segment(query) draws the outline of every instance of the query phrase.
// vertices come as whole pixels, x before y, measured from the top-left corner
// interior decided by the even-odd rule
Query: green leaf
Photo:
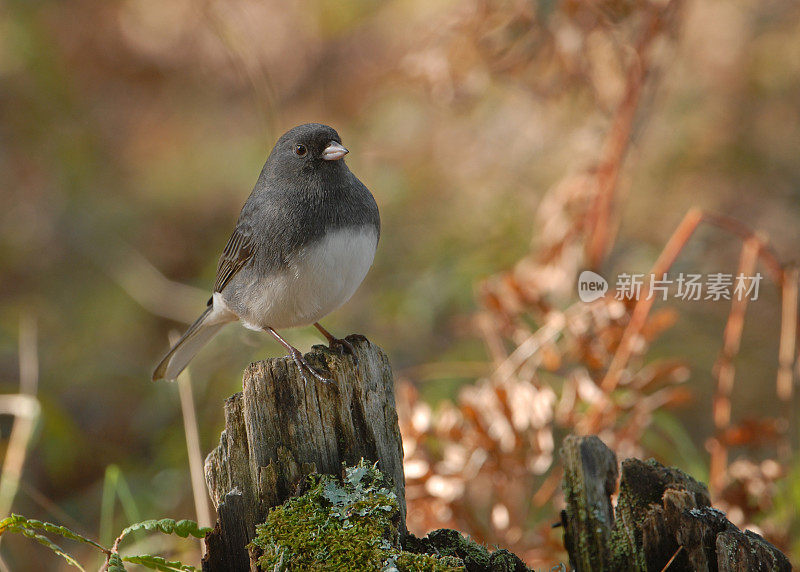
[[[137,556],[128,556],[123,558],[124,561],[141,565],[151,569],[163,572],[198,572],[194,566],[184,564],[179,561],[170,561],[158,556],[150,555],[139,555]]]
[[[191,520],[184,520],[176,521],[172,519],[153,519],[134,524],[124,529],[115,542],[115,548],[128,535],[133,532],[141,530],[152,531],[158,531],[167,534],[176,534],[184,539],[190,535],[199,538],[204,538],[212,529],[205,527],[201,527],[195,522]]]
[[[56,554],[62,557],[71,565],[84,572],[85,570],[72,556],[67,553],[59,546],[46,537],[37,533],[30,529],[23,526],[16,525],[14,526],[7,526],[2,529],[4,531],[16,532],[34,540],[47,547]]]
[[[109,552],[106,548],[96,542],[77,533],[65,527],[33,519],[28,519],[20,515],[14,514],[0,521],[0,535],[6,528],[13,527],[20,527],[32,530],[43,530],[50,533],[59,535],[70,540],[94,546],[104,552]]]

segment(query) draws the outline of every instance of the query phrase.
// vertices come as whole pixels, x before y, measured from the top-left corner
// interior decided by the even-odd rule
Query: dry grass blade
[[[7,449],[0,476],[0,517],[10,516],[12,506],[20,484],[29,444],[41,412],[40,404],[35,395],[38,387],[39,367],[37,331],[36,320],[31,316],[27,315],[20,320],[19,351],[20,394],[0,396],[0,413],[13,415],[14,419]],[[4,560],[0,557],[0,568],[4,572],[10,569]]]
[[[32,317],[24,317],[20,323],[19,351],[20,371],[20,394],[0,396],[0,413],[13,414],[14,420],[8,446],[2,468],[2,477],[0,477],[0,514],[4,517],[9,515],[17,492],[27,454],[29,444],[41,410],[39,402],[34,395],[38,385],[38,357],[36,323]]]
[[[189,463],[192,488],[198,524],[202,527],[212,527],[213,523],[208,503],[208,496],[203,473],[203,458],[200,444],[197,421],[189,370],[187,367],[177,380],[185,433],[187,453]],[[172,331],[170,335],[170,343],[174,344],[179,337],[179,333]]]
[[[27,456],[28,446],[40,414],[40,405],[38,400],[32,396],[20,394],[0,396],[0,414],[10,414],[14,416],[14,423],[12,427],[9,443],[2,469],[2,475],[0,482],[0,513],[4,516],[10,515],[14,498],[17,492],[25,461]]]

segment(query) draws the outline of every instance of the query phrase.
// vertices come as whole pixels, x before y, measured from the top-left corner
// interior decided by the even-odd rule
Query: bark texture
[[[218,447],[208,455],[205,465],[206,482],[218,514],[215,530],[207,538],[207,553],[203,561],[203,570],[233,572],[251,570],[251,559],[246,547],[255,535],[255,526],[264,522],[270,508],[281,504],[294,494],[303,478],[312,472],[340,475],[343,464],[356,465],[361,458],[378,463],[379,470],[391,478],[400,506],[401,516],[400,531],[405,531],[405,502],[402,446],[395,403],[392,371],[386,355],[362,336],[348,336],[355,349],[358,365],[350,355],[342,355],[324,346],[315,346],[305,357],[319,372],[335,380],[337,385],[316,382],[310,376],[307,384],[290,358],[277,358],[251,364],[244,373],[243,391],[230,397],[225,403],[225,427]]]
[[[614,513],[609,496],[615,491],[618,477],[618,469],[615,455],[602,442],[599,438],[593,436],[585,438],[575,438],[569,437],[563,442],[562,455],[565,473],[565,491],[567,507],[567,517],[564,522],[565,532],[565,542],[578,570],[605,570],[611,565],[610,544]]]
[[[616,511],[611,508],[610,495],[616,490],[617,458],[597,437],[567,437],[561,451],[565,469],[564,487],[567,507],[562,516],[565,533],[565,544],[572,564],[577,571],[708,571],[733,572],[758,571],[791,571],[789,560],[775,547],[752,531],[740,531],[718,510],[712,508],[706,486],[676,468],[665,467],[653,460],[626,459],[622,464]]]

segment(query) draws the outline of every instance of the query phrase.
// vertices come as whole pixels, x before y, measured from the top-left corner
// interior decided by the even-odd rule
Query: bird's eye
[[[307,153],[307,149],[305,145],[299,144],[295,146],[294,151],[297,156],[302,157],[306,155]]]

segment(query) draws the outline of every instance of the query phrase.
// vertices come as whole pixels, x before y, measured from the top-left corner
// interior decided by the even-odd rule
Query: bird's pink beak
[[[331,141],[327,147],[323,150],[322,157],[325,160],[331,161],[334,160],[338,160],[345,156],[349,151],[343,146],[339,142]]]

